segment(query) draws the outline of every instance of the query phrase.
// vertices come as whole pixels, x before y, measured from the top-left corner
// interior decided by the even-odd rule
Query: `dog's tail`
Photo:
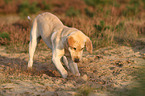
[[[27,16],[28,20],[30,25],[32,25],[32,20],[30,16]]]
[[[28,20],[31,21],[31,20],[30,16],[27,16]]]

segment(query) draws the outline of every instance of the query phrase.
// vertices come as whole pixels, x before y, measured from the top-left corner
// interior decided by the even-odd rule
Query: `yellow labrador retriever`
[[[40,38],[41,37],[47,45],[48,47],[52,49],[52,60],[54,64],[63,78],[66,78],[68,74],[61,62],[61,59],[64,64],[65,64],[68,69],[70,69],[73,74],[77,76],[81,76],[80,75],[77,64],[81,60],[84,47],[86,44],[86,48],[91,54],[93,49],[91,40],[83,33],[79,30],[74,28],[70,28],[66,26],[64,26],[60,20],[54,15],[48,12],[46,12],[41,14],[40,14],[34,19],[30,35],[29,52],[29,57],[28,68],[32,68],[33,62],[33,58],[37,43],[39,42]]]

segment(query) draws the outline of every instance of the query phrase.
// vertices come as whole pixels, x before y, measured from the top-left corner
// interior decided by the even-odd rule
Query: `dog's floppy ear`
[[[75,42],[74,38],[71,36],[70,35],[67,39],[69,47],[70,46],[72,46]]]
[[[92,42],[89,37],[86,36],[86,43],[85,41],[86,46],[86,50],[90,53],[92,54],[93,46],[92,47]]]
[[[67,38],[63,39],[62,40],[63,43],[65,47],[66,48],[70,46],[73,46],[71,45],[75,42],[72,36],[68,36]]]

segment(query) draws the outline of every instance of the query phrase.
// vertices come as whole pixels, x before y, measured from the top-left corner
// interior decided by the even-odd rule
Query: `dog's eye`
[[[76,50],[76,48],[74,47],[70,47],[71,49]]]
[[[72,48],[75,50],[76,50],[76,48]]]

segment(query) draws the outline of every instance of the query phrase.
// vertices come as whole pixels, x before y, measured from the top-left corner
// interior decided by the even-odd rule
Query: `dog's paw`
[[[28,65],[28,69],[32,69],[33,61],[30,61],[29,59]]]
[[[28,66],[27,69],[29,70],[33,70],[31,69],[33,68]]]
[[[76,73],[75,76],[80,76],[80,73]]]
[[[62,77],[65,78],[67,78],[68,74],[66,70],[65,72],[62,73]]]

